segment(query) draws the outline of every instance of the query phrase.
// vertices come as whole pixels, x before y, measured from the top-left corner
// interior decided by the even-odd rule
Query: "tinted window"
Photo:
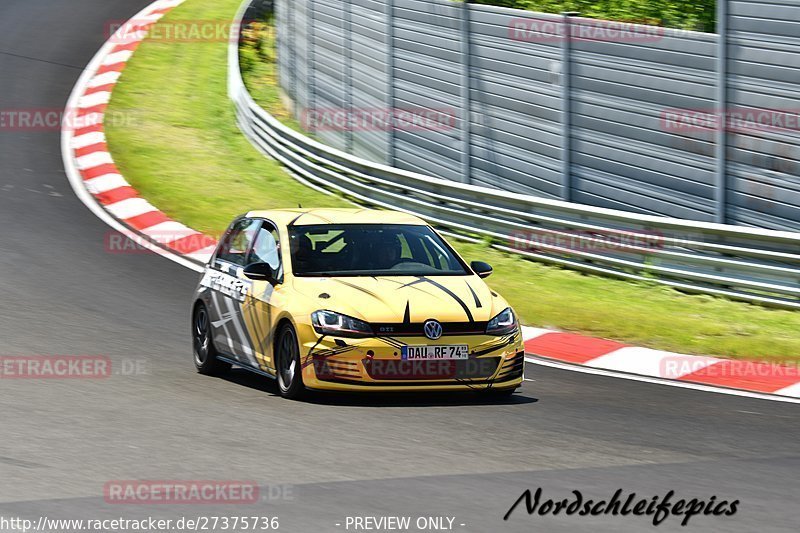
[[[245,266],[246,262],[246,256],[261,221],[250,219],[242,219],[234,225],[224,239],[217,255],[217,259],[227,261],[238,265]]]
[[[373,225],[327,225],[299,226],[290,228],[290,241],[293,271],[297,275],[319,276],[324,275],[451,275],[466,274],[467,270],[448,245],[434,232],[426,226],[403,225]]]

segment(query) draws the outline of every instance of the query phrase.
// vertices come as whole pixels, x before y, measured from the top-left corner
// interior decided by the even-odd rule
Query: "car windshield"
[[[418,225],[332,224],[326,225],[294,226],[289,228],[291,257],[294,274],[300,276],[345,276],[390,275],[400,276],[419,275],[466,275],[469,271],[448,245],[430,227]]]

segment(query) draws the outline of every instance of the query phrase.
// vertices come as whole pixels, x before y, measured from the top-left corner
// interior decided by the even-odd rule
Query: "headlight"
[[[489,321],[487,326],[486,333],[488,334],[501,335],[511,333],[515,331],[517,327],[516,320],[513,310],[509,307],[504,310]]]
[[[331,311],[325,310],[318,310],[311,314],[313,328],[317,333],[345,337],[356,337],[373,336],[373,331],[369,324],[361,320],[345,315]]]

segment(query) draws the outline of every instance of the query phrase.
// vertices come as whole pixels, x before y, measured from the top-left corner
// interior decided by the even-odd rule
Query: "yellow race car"
[[[281,396],[296,399],[308,389],[342,391],[422,391],[478,390],[501,395],[511,394],[523,382],[524,352],[518,321],[509,304],[482,281],[493,271],[488,264],[476,261],[468,265],[434,229],[417,217],[400,212],[362,209],[290,209],[251,212],[234,220],[219,243],[197,287],[192,308],[193,359],[199,373],[217,375],[234,365],[276,379]]]

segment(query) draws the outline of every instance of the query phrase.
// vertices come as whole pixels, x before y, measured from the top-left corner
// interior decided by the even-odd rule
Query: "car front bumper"
[[[340,339],[316,335],[313,342],[304,343],[301,357],[304,383],[309,389],[351,391],[433,391],[511,389],[519,387],[524,379],[524,348],[519,331],[500,337],[484,335],[450,336],[434,341],[421,337],[373,337],[361,339]],[[409,360],[402,357],[403,345],[419,346],[468,345],[469,356],[465,359],[423,359]]]

